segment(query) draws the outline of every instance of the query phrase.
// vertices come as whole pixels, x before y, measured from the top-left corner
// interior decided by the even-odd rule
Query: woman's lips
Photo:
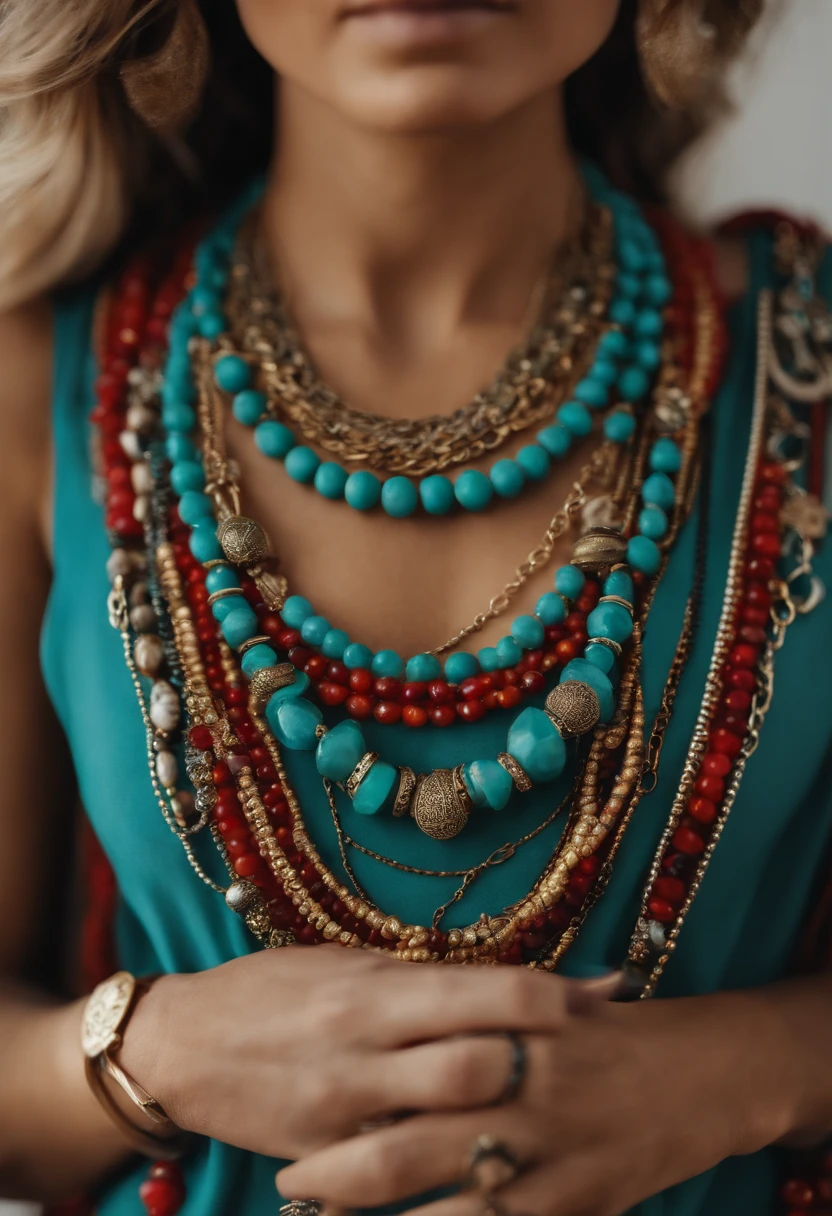
[[[466,37],[515,12],[518,4],[509,0],[373,0],[366,3],[352,4],[343,11],[342,18],[350,23],[356,31],[381,42],[405,44],[434,45]]]

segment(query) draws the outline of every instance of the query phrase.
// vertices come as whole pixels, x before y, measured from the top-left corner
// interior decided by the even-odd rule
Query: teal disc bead
[[[611,305],[609,309],[609,317],[611,321],[625,328],[631,327],[635,321],[636,313],[636,309],[633,303],[630,299],[618,297]]]
[[[657,338],[663,333],[664,324],[661,312],[655,309],[644,308],[639,310],[634,323],[635,335],[640,338]]]
[[[262,643],[250,648],[243,656],[241,660],[241,666],[244,673],[250,678],[257,671],[277,664],[277,653],[271,646]]]
[[[193,556],[199,561],[203,563],[214,560],[222,559],[224,555],[216,534],[216,529],[213,522],[207,520],[194,526],[189,539],[189,548]]]
[[[189,490],[180,496],[178,507],[180,517],[188,526],[193,526],[202,520],[212,519],[213,513],[213,503],[210,497],[201,491]]]
[[[378,477],[367,469],[350,473],[345,486],[344,496],[348,504],[353,508],[360,511],[367,511],[377,506],[381,497],[381,483]]]
[[[508,733],[506,749],[519,763],[533,782],[547,782],[555,780],[563,770],[567,756],[565,743],[554,724],[545,712],[529,706],[516,718]]]
[[[601,643],[591,642],[586,647],[584,656],[587,661],[598,667],[601,672],[608,675],[612,670],[615,660],[615,656],[612,650],[607,646]]]
[[[599,353],[614,358],[621,359],[628,353],[629,345],[627,337],[621,330],[610,329],[601,338],[598,345]]]
[[[631,636],[633,631],[633,620],[631,615],[624,606],[616,603],[599,603],[587,617],[587,632],[590,637],[604,637],[621,644],[628,640]]]
[[[323,722],[323,716],[319,708],[304,698],[296,698],[275,703],[276,693],[272,695],[266,710],[266,717],[279,743],[290,750],[311,751],[316,748],[318,742],[317,729]]]
[[[455,502],[454,487],[451,481],[446,477],[440,474],[435,474],[424,479],[419,485],[419,494],[423,508],[429,514],[435,516],[442,516],[448,514]]]
[[[248,388],[242,390],[235,395],[232,402],[232,412],[236,420],[248,427],[254,427],[260,420],[266,409],[267,403],[266,396],[262,393]]]
[[[313,605],[304,597],[297,595],[292,595],[286,599],[281,615],[285,624],[289,629],[300,630],[306,620],[314,615]]]
[[[609,401],[609,386],[605,383],[591,374],[578,382],[573,391],[573,395],[576,400],[594,409],[603,408]]]
[[[498,670],[500,666],[499,658],[495,647],[485,647],[478,650],[477,657],[481,670],[486,673],[493,671]]]
[[[600,706],[600,721],[604,723],[609,722],[614,714],[615,702],[613,687],[611,682],[607,675],[596,666],[584,658],[572,659],[564,669],[561,676],[560,683],[564,683],[570,680],[574,680],[586,683],[595,691],[598,697]]]
[[[678,444],[668,437],[664,436],[658,439],[652,446],[649,457],[651,471],[669,474],[678,472],[681,468],[682,458]]]
[[[561,406],[557,412],[558,421],[573,435],[577,437],[585,437],[591,433],[593,426],[592,417],[586,406],[576,401],[569,401]]]
[[[567,565],[558,569],[555,575],[555,589],[559,594],[571,599],[577,599],[584,587],[586,580],[584,573],[575,565]]]
[[[182,402],[178,402],[163,408],[162,415],[162,422],[166,431],[173,431],[185,433],[191,432],[196,424],[196,414],[191,406]]]
[[[523,614],[514,619],[511,626],[511,634],[517,644],[524,649],[531,650],[540,647],[543,643],[545,635],[545,629],[541,620],[536,616]]]
[[[479,470],[469,469],[462,472],[456,479],[454,483],[454,493],[457,501],[462,508],[471,512],[479,512],[485,509],[492,500],[494,491],[492,484],[488,477]]]
[[[501,498],[517,498],[525,483],[525,478],[522,468],[514,459],[502,459],[494,464],[490,470],[489,477],[494,489]]]
[[[316,767],[320,776],[333,782],[344,782],[351,774],[367,751],[363,733],[355,721],[345,720],[324,734],[317,746],[315,758]]]
[[[314,475],[314,485],[319,494],[330,500],[339,500],[343,498],[348,477],[348,473],[341,465],[336,462],[327,461],[320,464]]]
[[[256,634],[258,626],[258,620],[252,608],[245,603],[234,607],[232,611],[226,616],[221,625],[222,634],[229,646],[237,648]]]
[[[465,680],[478,674],[480,670],[480,665],[475,655],[464,651],[458,651],[451,654],[445,659],[444,666],[445,679],[452,684],[458,684]]]
[[[370,669],[373,657],[372,651],[366,646],[360,643],[350,643],[345,649],[343,655],[343,662],[350,670],[359,669]]]
[[[671,285],[666,275],[654,273],[649,275],[644,284],[644,296],[650,304],[660,308],[665,306],[671,298],[672,290]]]
[[[331,628],[330,623],[325,617],[312,615],[306,618],[303,622],[300,630],[303,641],[310,645],[320,647]]]
[[[311,681],[308,675],[302,671],[296,671],[293,681],[273,693],[269,703],[276,706],[287,701],[303,697],[309,689]]]
[[[506,668],[514,666],[522,660],[522,648],[512,636],[508,635],[500,639],[496,644],[495,648],[499,662],[500,668]]]
[[[566,608],[563,598],[555,592],[548,592],[541,596],[536,605],[534,612],[544,626],[553,626],[563,622],[566,615]]]
[[[241,592],[241,587],[235,571],[227,566],[218,566],[210,569],[206,575],[206,588],[209,595],[222,590],[236,590]]]
[[[498,811],[503,809],[508,802],[513,791],[513,781],[509,773],[495,760],[486,759],[472,762],[464,766],[462,777],[466,787],[475,805]]]
[[[386,677],[401,679],[405,672],[405,662],[398,653],[391,649],[386,649],[376,653],[372,659],[371,672],[377,677]]]
[[[650,379],[648,374],[642,367],[631,365],[623,370],[618,381],[618,392],[624,402],[635,402],[641,399],[647,392],[650,386]]]
[[[553,424],[539,431],[536,436],[537,443],[551,456],[555,458],[560,458],[566,455],[572,446],[573,435],[565,426],[558,424]]]
[[[219,358],[214,365],[214,375],[217,385],[225,392],[235,394],[249,387],[251,382],[251,370],[247,362],[237,355],[226,355]]]
[[[669,525],[667,514],[659,506],[651,505],[646,507],[640,512],[637,523],[638,531],[653,541],[659,540],[666,535]]]
[[[656,574],[661,564],[661,553],[654,541],[645,535],[636,535],[629,540],[627,551],[627,561],[635,569],[649,576]]]
[[[551,467],[551,460],[545,449],[540,444],[532,444],[523,447],[517,453],[515,459],[526,478],[532,481],[544,480],[549,474]]]
[[[274,420],[269,419],[258,424],[254,431],[254,441],[259,450],[265,455],[273,459],[283,459],[296,445],[296,440],[294,435],[288,427]]]
[[[287,474],[295,481],[302,484],[311,483],[321,462],[316,453],[310,448],[304,445],[299,445],[292,448],[285,457],[285,466]]]
[[[180,496],[188,491],[199,491],[203,489],[206,483],[205,473],[201,464],[196,461],[183,460],[173,465],[170,474],[171,485],[175,493]]]
[[[592,379],[599,381],[609,387],[614,383],[617,378],[619,369],[615,362],[612,358],[599,357],[595,361],[592,368],[591,375]]]
[[[393,518],[405,518],[411,516],[417,508],[419,499],[418,492],[413,482],[405,476],[394,476],[384,482],[381,489],[381,505],[385,512]]]
[[[619,569],[610,572],[603,583],[603,596],[616,596],[632,604],[634,597],[634,586],[632,578],[626,569]]]
[[[441,664],[436,656],[428,653],[422,653],[412,657],[407,661],[405,673],[408,682],[425,682],[441,678],[442,672]]]
[[[636,426],[636,420],[632,413],[626,410],[615,410],[606,417],[603,424],[604,433],[606,438],[613,442],[621,444],[628,442],[634,434]]]
[[[211,607],[211,611],[215,620],[222,623],[234,608],[245,602],[242,598],[242,590],[238,596],[232,596],[224,597],[214,603]]]
[[[338,629],[330,629],[326,635],[321,645],[322,653],[328,658],[335,660],[341,660],[347,647],[350,643],[350,639],[346,631]]]
[[[665,473],[657,472],[647,477],[642,488],[642,499],[647,506],[657,506],[666,511],[671,510],[675,502],[675,488],[673,482]]]
[[[397,789],[400,775],[398,769],[383,760],[377,760],[359,784],[352,801],[353,809],[359,814],[371,816],[384,811],[392,802]]]
[[[661,361],[661,349],[657,342],[646,339],[640,339],[634,346],[633,355],[638,366],[651,373],[656,371]]]

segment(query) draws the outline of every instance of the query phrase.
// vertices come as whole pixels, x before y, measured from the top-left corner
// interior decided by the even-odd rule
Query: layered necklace
[[[101,371],[97,384],[100,469],[112,547],[110,616],[121,637],[146,727],[150,778],[161,811],[199,877],[224,897],[264,947],[331,941],[421,963],[513,963],[554,971],[609,880],[619,846],[640,800],[655,786],[665,731],[696,629],[707,535],[706,508],[700,510],[697,560],[683,625],[657,717],[645,734],[641,671],[644,628],[670,551],[709,467],[702,436],[709,404],[720,378],[726,338],[708,248],[662,219],[651,229],[635,205],[588,170],[592,196],[574,239],[551,266],[527,345],[514,353],[490,389],[452,416],[394,424],[346,406],[321,384],[274,289],[264,281],[250,194],[195,249],[185,246],[160,282],[145,259],[129,269],[100,323]],[[785,395],[819,393],[830,365],[822,324],[788,343],[804,315],[819,316],[811,279],[813,244],[790,229],[778,242],[783,292],[761,297],[754,415],[721,620],[705,694],[677,796],[649,874],[626,965],[635,995],[650,996],[666,965],[726,820],[770,701],[774,659],[789,625],[813,603],[798,598],[826,517],[797,485],[792,440],[805,437]],[[581,444],[587,455],[582,472],[533,553],[476,620],[428,653],[406,657],[356,642],[289,587],[260,524],[242,512],[243,490],[223,437],[228,413],[253,429],[255,444],[316,493],[361,512],[379,508],[392,517],[492,509],[548,475],[553,462]],[[427,925],[410,924],[375,904],[354,878],[347,851],[358,847],[342,816],[390,815],[412,830],[446,841],[533,787],[553,782],[569,768],[572,790],[537,829],[465,870],[424,871],[371,852],[379,862],[428,877],[458,875],[461,885]],[[361,719],[437,728],[509,710],[504,750],[452,768],[415,773],[366,748]],[[566,821],[555,849],[527,896],[460,929],[442,929],[444,913],[488,867],[499,864],[560,815]],[[284,751],[308,752],[331,809],[347,882],[325,865],[286,773]],[[569,531],[576,533],[571,561],[495,646],[468,653],[459,644],[507,609]],[[534,440],[484,473],[463,465],[534,426]],[[213,880],[198,853],[210,833],[230,876],[226,886]],[[787,536],[800,561],[779,566]],[[520,706],[526,695],[545,693],[545,708]],[[320,704],[342,719],[327,726]]]

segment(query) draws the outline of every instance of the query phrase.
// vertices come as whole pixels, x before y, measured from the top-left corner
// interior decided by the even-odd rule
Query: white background
[[[698,219],[707,221],[750,206],[772,205],[821,220],[832,233],[832,88],[829,83],[829,65],[832,60],[832,0],[779,0],[779,11],[768,20],[735,74],[734,91],[739,103],[737,113],[689,157],[679,177],[678,192],[686,210]],[[38,1208],[0,1202],[0,1216],[37,1216]]]

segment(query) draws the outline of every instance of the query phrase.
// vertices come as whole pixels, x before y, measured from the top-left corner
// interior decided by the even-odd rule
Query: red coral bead
[[[456,718],[456,713],[453,705],[444,704],[432,706],[428,712],[431,722],[436,726],[444,728],[449,726],[455,722]]]
[[[724,754],[730,757],[736,757],[742,749],[743,740],[740,736],[731,731],[722,728],[718,728],[711,734],[711,746],[714,751]]]
[[[577,642],[573,639],[569,638],[558,642],[555,647],[555,654],[557,659],[565,663],[570,661],[578,656],[581,648]]]
[[[733,648],[729,656],[729,662],[732,667],[737,667],[751,669],[755,667],[758,660],[759,652],[757,648],[746,643],[740,643]]]
[[[249,852],[237,857],[234,861],[234,870],[241,878],[251,878],[257,873],[260,867],[260,862],[258,857],[253,853]]]
[[[373,712],[375,702],[373,698],[369,696],[361,694],[354,694],[349,696],[345,703],[345,707],[351,718],[359,720],[365,720],[370,717]]]
[[[778,485],[783,485],[786,480],[787,474],[784,466],[773,462],[767,462],[760,466],[759,475],[759,479],[763,482]]]
[[[757,684],[755,676],[751,671],[744,669],[736,669],[729,672],[726,679],[727,684],[732,688],[737,688],[745,691],[752,692],[756,689]]]
[[[529,694],[536,694],[542,692],[545,687],[545,678],[539,670],[531,670],[524,673],[522,680],[522,686]]]
[[[350,671],[343,662],[335,660],[330,662],[327,668],[326,674],[327,680],[347,686],[349,679]]]
[[[514,708],[519,704],[522,698],[522,694],[518,688],[514,686],[509,686],[496,693],[496,699],[501,708]]]
[[[779,536],[775,534],[764,532],[757,532],[752,537],[751,546],[753,551],[760,556],[776,559],[780,556],[781,548],[781,542]]]
[[[379,722],[385,724],[394,724],[400,722],[402,715],[402,706],[398,701],[382,700],[375,707],[373,711],[374,718]]]
[[[204,751],[212,749],[213,743],[211,733],[207,726],[199,725],[194,725],[189,731],[189,739],[193,746],[199,750]]]
[[[298,669],[303,669],[305,665],[312,656],[312,652],[308,648],[300,646],[294,646],[289,652],[288,657],[289,661]]]
[[[680,852],[686,855],[695,856],[703,853],[705,845],[702,837],[690,827],[682,825],[675,830],[672,840],[673,846]]]
[[[304,665],[304,672],[314,681],[321,680],[325,675],[328,664],[328,661],[324,655],[312,655]]]
[[[405,683],[402,693],[402,698],[406,703],[411,704],[425,700],[427,696],[427,683],[419,681]]]
[[[653,885],[653,893],[658,897],[672,904],[678,905],[682,903],[685,897],[686,889],[684,882],[677,877],[666,875],[658,877]]]
[[[344,703],[350,694],[348,688],[343,684],[331,681],[322,681],[318,686],[318,694],[322,702],[329,707],[334,707]]]
[[[648,901],[648,910],[650,914],[654,919],[663,923],[672,922],[676,916],[676,911],[670,903],[655,897],[651,897]]]
[[[465,721],[470,722],[474,722],[483,718],[487,711],[486,705],[480,700],[466,700],[458,704],[456,711],[459,716]]]
[[[699,822],[707,825],[713,822],[717,816],[717,806],[713,801],[702,796],[695,796],[690,801],[687,808],[689,814]]]
[[[764,584],[768,584],[775,576],[776,571],[773,562],[769,559],[756,557],[752,559],[745,568],[749,578],[757,580]]]
[[[383,700],[388,701],[398,701],[402,698],[403,686],[401,681],[393,677],[379,677],[374,681],[373,690],[374,694]]]
[[[743,624],[751,626],[764,627],[768,625],[770,617],[768,610],[762,608],[749,605],[745,605],[741,609],[740,617]]]
[[[428,687],[428,694],[431,700],[437,704],[446,704],[453,700],[454,696],[453,692],[449,684],[443,680],[434,680],[429,682]]]
[[[708,752],[704,757],[702,763],[702,772],[706,775],[716,777],[724,777],[731,771],[732,765],[728,756],[724,754],[715,752]]]
[[[349,687],[354,693],[365,694],[369,693],[373,686],[373,677],[369,669],[357,668],[351,671],[349,678]]]
[[[139,1194],[141,1201],[149,1216],[173,1216],[180,1211],[185,1199],[185,1195],[183,1187],[175,1182],[164,1178],[149,1178],[140,1185]]]
[[[407,704],[402,711],[402,720],[405,725],[412,728],[419,728],[427,724],[428,719],[426,711],[420,706],[412,704]]]
[[[697,778],[694,784],[694,790],[699,794],[716,802],[721,801],[724,793],[725,784],[723,778],[702,773]]]
[[[764,629],[760,626],[750,625],[742,625],[738,635],[741,642],[758,647],[764,645],[766,640],[766,634]]]
[[[742,690],[735,689],[727,693],[723,700],[727,708],[735,712],[741,712],[746,711],[751,707],[752,697],[750,693]]]
[[[776,516],[766,511],[756,511],[752,516],[751,522],[750,526],[753,534],[770,532],[775,533],[779,531],[779,522]]]
[[[286,629],[281,625],[277,635],[277,640],[280,646],[286,651],[290,651],[300,643],[301,639],[301,635],[299,631],[292,629]],[[263,625],[268,633],[269,631],[264,619]]]
[[[783,1186],[781,1190],[781,1196],[787,1204],[800,1207],[809,1207],[814,1202],[815,1196],[814,1190],[807,1181],[799,1179],[790,1179]]]

